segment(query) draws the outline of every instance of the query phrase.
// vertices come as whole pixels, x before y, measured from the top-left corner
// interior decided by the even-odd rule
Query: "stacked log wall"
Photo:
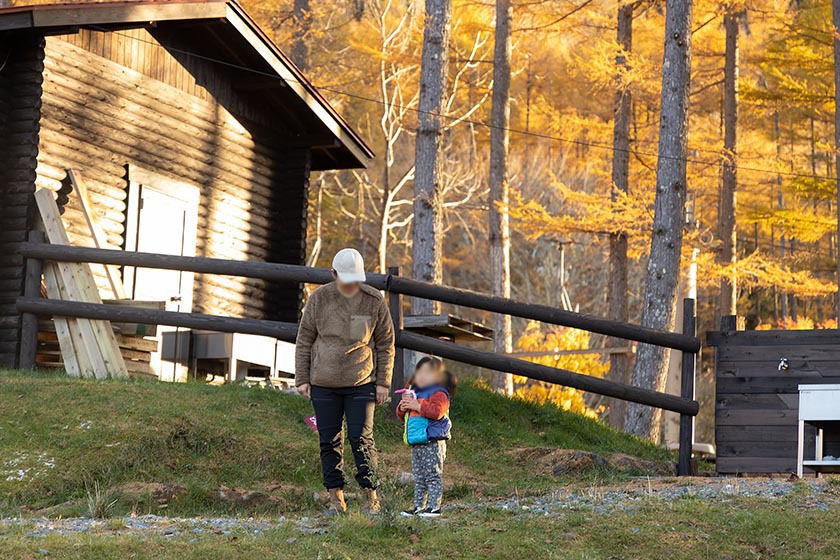
[[[16,367],[18,359],[20,328],[20,318],[15,307],[15,299],[23,293],[24,259],[17,253],[17,244],[25,240],[28,230],[32,227],[36,158],[38,146],[41,88],[43,64],[43,39],[32,35],[20,36],[8,35],[0,43],[0,102],[0,367]]]
[[[305,244],[305,218],[310,158],[309,147],[289,147],[267,128],[233,114],[242,104],[216,99],[149,34],[138,29],[144,41],[128,41],[121,35],[92,32],[47,38],[46,46],[40,147],[37,170],[37,186],[58,190],[67,167],[79,168],[86,177],[96,217],[113,245],[124,247],[127,195],[126,166],[134,165],[168,178],[197,186],[200,190],[197,255],[229,259],[302,263]],[[203,313],[297,321],[301,294],[298,286],[278,286],[258,280],[195,275],[194,310]],[[86,226],[75,196],[71,196],[63,218],[74,243],[89,245]],[[98,278],[104,295],[109,296],[103,276]]]

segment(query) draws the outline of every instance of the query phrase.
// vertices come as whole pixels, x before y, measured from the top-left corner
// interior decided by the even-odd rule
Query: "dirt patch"
[[[621,453],[615,453],[608,456],[608,462],[610,466],[622,471],[629,471],[641,474],[661,475],[666,476],[675,474],[675,466],[672,462],[647,460]]]
[[[254,506],[277,505],[282,501],[280,499],[265,492],[222,486],[215,493],[215,497],[220,501],[227,504],[238,506]]]
[[[523,448],[515,449],[509,452],[519,464],[532,466],[536,465],[541,472],[546,472],[556,476],[562,476],[599,468],[611,468],[624,472],[631,472],[635,474],[668,475],[674,474],[674,468],[672,463],[646,460],[620,453],[616,453],[604,456],[589,451],[538,447],[536,448]]]
[[[185,488],[177,484],[148,482],[130,482],[119,486],[115,490],[123,500],[132,503],[146,502],[150,499],[160,504],[170,503],[168,502],[175,500],[186,492]]]

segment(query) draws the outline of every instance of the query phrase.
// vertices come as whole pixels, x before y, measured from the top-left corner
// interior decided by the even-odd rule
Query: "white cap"
[[[356,249],[350,248],[346,248],[339,251],[335,256],[332,263],[332,267],[336,272],[339,280],[344,283],[364,282],[366,279],[363,257]]]

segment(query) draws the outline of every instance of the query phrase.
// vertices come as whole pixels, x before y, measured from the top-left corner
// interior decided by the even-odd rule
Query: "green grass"
[[[306,399],[277,392],[233,386],[212,387],[201,384],[168,384],[144,381],[92,381],[71,379],[57,374],[0,372],[0,515],[11,515],[63,504],[48,513],[52,515],[89,514],[92,493],[104,508],[114,498],[107,490],[129,482],[175,483],[186,487],[186,494],[164,506],[153,501],[127,504],[123,499],[107,510],[112,514],[134,512],[185,515],[205,513],[287,513],[315,508],[311,495],[320,488],[317,436],[302,423],[312,410]],[[450,498],[536,493],[565,482],[519,462],[509,450],[532,446],[570,448],[604,452],[619,451],[650,459],[667,459],[671,456],[655,446],[594,421],[549,407],[508,399],[467,383],[455,398],[451,415],[455,426],[445,476],[452,484]],[[401,441],[401,426],[388,420],[386,408],[380,407],[375,432],[385,474],[409,469],[409,453]],[[271,485],[276,504],[237,508],[219,500],[215,492],[222,486],[262,491]],[[607,469],[583,474],[585,485],[622,476]]]
[[[559,518],[520,518],[514,513],[495,511],[456,514],[441,522],[402,521],[386,528],[356,514],[325,524],[326,534],[303,535],[292,523],[259,535],[240,532],[229,535],[213,534],[142,538],[118,535],[119,527],[105,528],[101,533],[66,537],[31,538],[18,528],[0,530],[0,558],[39,558],[47,554],[52,558],[98,560],[114,558],[183,559],[225,558],[232,560],[252,558],[319,559],[443,559],[447,558],[636,559],[836,559],[840,536],[836,529],[837,509],[826,511],[809,508],[807,504],[793,497],[775,500],[739,499],[727,502],[685,499],[665,504],[652,499],[634,511],[605,515],[586,511],[569,513]]]

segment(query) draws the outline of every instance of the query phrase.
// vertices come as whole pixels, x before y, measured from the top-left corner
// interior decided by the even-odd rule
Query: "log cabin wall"
[[[13,367],[17,365],[19,345],[19,316],[15,306],[15,299],[22,294],[24,261],[17,253],[16,245],[25,239],[33,218],[32,210],[39,125],[43,51],[43,38],[27,35],[18,37],[10,36],[0,42],[0,61],[4,62],[0,71],[0,367]]]
[[[724,474],[796,472],[798,405],[798,384],[840,384],[840,337],[835,329],[810,331],[732,331],[707,333],[707,343],[716,348],[716,400],[715,437],[717,452],[717,471]],[[814,453],[814,434],[811,430],[806,433],[805,453],[807,458]],[[779,370],[780,358],[787,358],[788,369]],[[826,447],[825,454],[838,455],[839,449]]]
[[[197,256],[302,264],[305,247],[305,218],[310,160],[310,148],[289,146],[273,131],[265,110],[259,111],[240,100],[211,63],[195,59],[180,63],[145,30],[106,33],[83,31],[75,35],[48,37],[46,41],[40,150],[38,154],[37,186],[58,190],[69,166],[84,172],[98,219],[113,246],[125,246],[127,186],[126,167],[133,165],[200,188]],[[298,285],[281,286],[255,280],[196,274],[193,311],[213,314],[298,321],[301,293]],[[74,243],[88,245],[83,216],[72,194],[63,218]],[[107,287],[103,279],[101,289],[107,295]]]

